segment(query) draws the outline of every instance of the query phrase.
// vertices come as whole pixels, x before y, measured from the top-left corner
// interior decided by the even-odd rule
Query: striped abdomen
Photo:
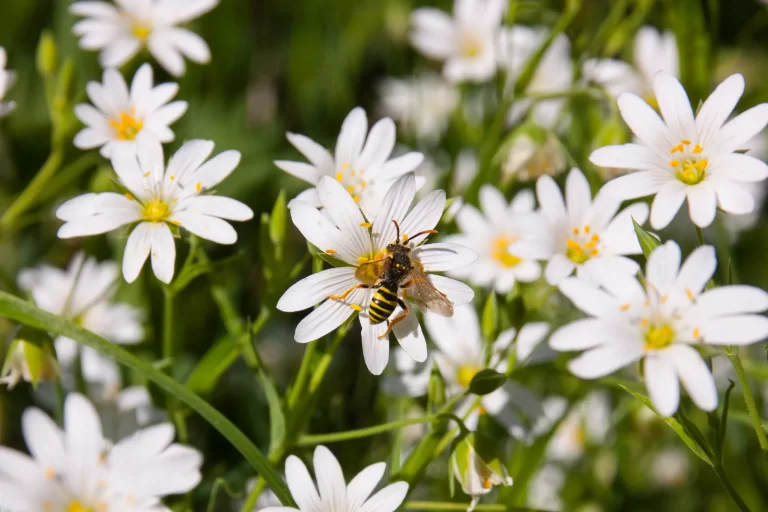
[[[387,320],[394,311],[397,306],[397,288],[393,289],[382,284],[376,291],[369,306],[369,313],[370,323],[374,325],[379,324]]]

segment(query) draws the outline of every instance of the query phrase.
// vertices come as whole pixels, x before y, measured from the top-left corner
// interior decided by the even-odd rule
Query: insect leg
[[[355,290],[361,288],[366,289],[371,287],[361,283],[359,283],[346,290],[343,294],[339,295],[333,295],[328,297],[328,299],[335,300],[344,300],[351,293]]]
[[[394,319],[389,321],[387,329],[382,335],[378,336],[378,339],[383,339],[389,335],[395,325],[403,320],[408,316],[410,309],[407,303],[403,299],[399,298],[397,300],[399,306],[403,309],[403,313]]]

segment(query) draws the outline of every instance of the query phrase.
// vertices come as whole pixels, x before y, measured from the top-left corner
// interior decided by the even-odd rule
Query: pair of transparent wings
[[[410,273],[409,279],[403,283],[403,288],[407,296],[417,304],[422,311],[428,311],[442,316],[449,317],[453,316],[453,306],[446,296],[431,284],[424,274],[415,270]]]

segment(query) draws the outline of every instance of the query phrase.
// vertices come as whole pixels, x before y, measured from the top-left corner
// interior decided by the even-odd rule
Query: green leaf
[[[694,439],[690,437],[681,423],[676,419],[672,417],[668,418],[659,414],[660,418],[671,428],[672,428],[683,441],[691,450],[695,454],[709,465],[712,465],[711,460]],[[618,386],[640,401],[657,414],[658,413],[649,398],[625,385],[619,384]]]
[[[269,408],[270,422],[270,446],[271,450],[276,450],[282,443],[285,437],[286,425],[285,415],[279,394],[273,382],[261,367],[259,368],[258,377],[266,396]]]
[[[479,395],[485,395],[494,391],[503,385],[506,379],[505,375],[492,369],[486,369],[477,373],[472,380],[470,384],[470,392]]]
[[[634,229],[642,250],[646,260],[650,255],[661,243],[659,238],[645,230],[633,219]]]
[[[432,413],[440,409],[444,405],[446,397],[445,392],[445,382],[439,370],[435,364],[431,370],[428,391],[428,406],[427,410]]]
[[[194,393],[204,395],[210,392],[216,385],[221,377],[226,371],[237,359],[240,353],[240,347],[231,336],[226,336],[214,343],[199,361],[189,376],[186,382],[187,389]]]
[[[270,217],[269,234],[271,240],[276,246],[281,245],[285,238],[287,224],[288,210],[286,204],[286,195],[285,190],[281,190],[276,200]]]
[[[123,365],[133,369],[197,412],[227,439],[265,480],[271,489],[285,506],[293,506],[293,500],[284,482],[271,466],[267,459],[251,440],[220,412],[180,383],[155,369],[149,364],[116,345],[77,325],[40,309],[34,305],[4,292],[0,292],[0,315],[24,324],[72,339],[83,345],[87,346]]]
[[[716,440],[715,453],[718,461],[722,464],[723,458],[723,452],[729,412],[729,404],[732,391],[735,385],[735,382],[729,379],[729,386],[725,393],[722,415],[720,421],[720,426],[718,432],[718,436]]]
[[[481,324],[482,328],[482,334],[487,343],[492,343],[498,334],[498,305],[496,293],[492,290],[489,294],[484,306],[482,314],[482,320]]]

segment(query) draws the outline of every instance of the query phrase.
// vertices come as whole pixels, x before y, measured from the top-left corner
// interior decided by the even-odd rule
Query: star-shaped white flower
[[[371,496],[378,483],[384,475],[387,465],[382,462],[368,466],[355,476],[347,486],[343,471],[338,461],[328,448],[320,445],[315,450],[313,459],[317,486],[313,480],[307,468],[299,458],[293,455],[287,457],[285,467],[286,481],[297,508],[277,506],[264,508],[262,512],[286,512],[291,511],[312,512],[394,512],[404,500],[408,490],[408,482],[398,482],[388,485]]]
[[[537,182],[537,194],[541,210],[548,222],[546,229],[550,254],[545,271],[546,282],[557,285],[576,270],[579,276],[600,283],[613,280],[617,276],[634,276],[639,269],[638,265],[625,255],[641,254],[641,249],[634,230],[632,219],[642,225],[648,217],[648,206],[643,203],[634,204],[617,214],[621,201],[600,191],[593,202],[589,184],[584,175],[579,169],[571,169],[566,181],[565,199],[553,178],[543,175]]]
[[[137,223],[128,238],[122,265],[123,275],[127,282],[134,282],[150,254],[154,273],[162,282],[169,283],[173,278],[175,262],[175,244],[170,225],[181,227],[202,238],[221,244],[235,244],[238,234],[226,220],[244,221],[252,218],[253,212],[247,205],[230,198],[205,193],[230,175],[240,161],[240,153],[234,150],[226,151],[207,161],[214,148],[213,141],[192,140],[185,143],[169,161],[166,169],[162,145],[153,135],[141,133],[137,138],[137,152],[122,146],[116,147],[111,162],[120,183],[128,192],[124,194],[112,193],[86,194],[67,201],[56,210],[57,217],[66,222],[58,231],[59,239],[102,234],[129,224]]]
[[[422,153],[413,152],[390,159],[395,144],[396,130],[394,122],[389,118],[380,119],[366,136],[368,123],[365,111],[359,106],[351,111],[344,121],[338,137],[334,156],[321,146],[304,135],[287,133],[288,140],[311,162],[275,161],[275,165],[286,172],[315,186],[323,176],[330,176],[342,184],[360,206],[367,217],[373,217],[377,212],[385,193],[396,179],[408,172],[412,171],[422,163],[423,157]],[[300,194],[296,199],[318,207],[323,206],[314,187]]]
[[[430,142],[437,142],[443,134],[448,126],[451,116],[459,103],[460,97],[459,92],[455,86],[447,82],[441,76],[430,73],[416,76],[408,79],[387,78],[380,86],[381,102],[380,110],[383,114],[391,117],[399,123],[402,130],[414,136],[419,140]]]
[[[32,457],[0,445],[0,509],[23,511],[81,512],[107,510],[138,512],[156,512],[164,509],[160,500],[164,496],[185,493],[197,486],[201,479],[200,468],[203,458],[198,451],[189,447],[172,443],[175,433],[173,424],[162,424],[142,430],[114,445],[103,436],[101,423],[95,407],[83,396],[72,392],[65,401],[63,432],[41,409],[29,408],[22,417],[22,431]]]
[[[574,463],[582,457],[588,445],[599,446],[604,442],[612,423],[610,398],[606,392],[600,391],[595,391],[590,393],[582,400],[575,405],[559,425],[547,448],[547,459],[569,463]]]
[[[518,363],[522,364],[536,347],[544,340],[549,332],[549,325],[542,322],[527,323],[518,331],[513,328],[501,332],[496,340],[490,344],[483,339],[477,314],[473,305],[456,306],[453,316],[449,318],[430,313],[423,315],[427,333],[438,349],[429,356],[437,365],[446,383],[446,395],[451,396],[466,393],[472,380],[477,373],[486,368],[491,368],[501,372],[506,371],[508,350],[513,341]],[[465,424],[471,430],[476,430],[481,414],[489,414],[505,427],[511,436],[525,442],[531,442],[536,435],[543,433],[533,428],[543,416],[543,403],[531,390],[509,379],[503,386],[489,394],[482,396],[479,409],[469,410],[476,397],[471,396],[464,400],[457,409],[459,415],[465,416]],[[387,386],[393,391],[404,392],[410,396],[421,397],[427,393],[432,365],[428,363],[419,368],[398,349],[396,353],[396,366],[400,374],[396,377],[396,381],[388,381]],[[490,351],[490,359],[486,358]]]
[[[622,117],[641,142],[603,147],[593,152],[589,158],[595,165],[639,171],[614,179],[605,185],[604,192],[623,200],[655,195],[649,220],[655,229],[667,227],[687,197],[691,220],[700,228],[711,224],[718,208],[728,213],[745,214],[753,210],[754,200],[740,183],[761,181],[768,177],[768,164],[738,151],[768,124],[768,102],[758,105],[727,121],[744,90],[744,78],[739,74],[732,75],[722,82],[703,104],[695,117],[683,85],[669,73],[661,72],[654,78],[654,90],[663,121],[652,107],[633,94],[626,93],[619,95],[618,104]]]
[[[73,33],[80,37],[80,47],[87,50],[101,50],[99,60],[103,68],[119,67],[131,60],[142,48],[147,48],[154,58],[173,76],[182,76],[185,71],[184,57],[201,64],[208,63],[211,57],[207,44],[199,35],[177,26],[191,21],[213,9],[220,0],[115,0],[116,5],[110,2],[86,0],[73,3],[70,7],[71,14],[85,18],[74,25]]]
[[[413,29],[410,37],[412,45],[421,53],[427,57],[444,62],[443,75],[452,82],[470,81],[483,82],[492,78],[497,70],[498,36],[508,1],[504,0],[454,0],[453,18],[443,11],[435,8],[420,8],[413,11],[411,18]]]
[[[0,119],[12,112],[15,108],[15,103],[12,101],[3,102],[3,100],[12,86],[14,85],[16,79],[16,75],[14,71],[6,69],[7,61],[7,55],[6,50],[2,47],[0,47]]]
[[[463,283],[431,273],[454,269],[471,263],[477,256],[473,251],[462,246],[447,243],[425,244],[423,235],[412,241],[406,237],[433,230],[441,218],[446,199],[443,190],[433,191],[411,208],[416,192],[415,177],[411,172],[397,180],[387,193],[378,214],[368,223],[351,195],[337,181],[327,177],[321,178],[317,188],[320,200],[327,207],[322,211],[304,201],[295,200],[290,212],[293,222],[307,240],[319,249],[343,262],[346,266],[325,270],[301,280],[284,293],[277,305],[279,310],[289,312],[305,310],[321,302],[322,304],[301,321],[295,330],[295,340],[301,344],[313,341],[336,329],[354,313],[359,312],[364,356],[368,369],[375,375],[381,374],[389,359],[388,323],[395,319],[392,329],[400,344],[413,359],[423,363],[427,357],[426,342],[413,306],[405,317],[399,305],[385,322],[371,324],[369,308],[375,290],[357,279],[356,270],[360,265],[386,257],[386,247],[396,241],[398,224],[402,242],[411,249],[410,258],[423,272],[434,286],[454,305],[465,304],[473,299],[474,291]],[[396,295],[401,299],[405,298],[407,288],[400,288]]]
[[[74,138],[74,145],[81,149],[90,149],[100,147],[100,154],[109,159],[116,146],[127,146],[135,151],[137,134],[148,132],[157,137],[160,142],[167,143],[174,140],[174,134],[169,126],[179,119],[187,110],[188,104],[184,101],[176,101],[169,103],[178,91],[178,85],[174,83],[165,83],[153,87],[153,73],[150,64],[143,64],[135,75],[129,90],[121,74],[116,69],[108,69],[104,72],[103,83],[92,81],[87,84],[87,94],[94,105],[80,104],[75,106],[75,114],[86,126]]]
[[[116,290],[119,268],[113,261],[99,262],[93,257],[87,259],[81,251],[74,258],[66,270],[44,265],[31,269],[22,270],[18,277],[19,288],[27,293],[40,308],[75,322],[84,328],[117,344],[136,344],[144,338],[141,311],[131,306],[112,302]],[[101,394],[106,397],[116,395],[122,384],[120,370],[115,362],[88,347],[82,347],[70,338],[59,336],[54,340],[57,358],[66,377],[74,382],[74,368],[79,358],[83,377],[87,383],[100,387]]]
[[[742,285],[724,286],[708,290],[704,288],[716,270],[715,250],[710,246],[702,246],[695,250],[681,266],[680,247],[672,240],[659,247],[650,256],[645,271],[645,289],[634,279],[617,279],[602,289],[592,283],[576,278],[567,278],[560,286],[561,291],[580,309],[591,317],[570,323],[555,332],[550,339],[551,348],[562,351],[587,350],[569,363],[570,371],[581,378],[590,379],[602,377],[643,358],[644,378],[651,400],[661,415],[670,416],[678,409],[680,380],[695,404],[703,410],[710,411],[716,409],[718,398],[714,380],[706,364],[694,347],[698,344],[713,345],[744,345],[764,340],[768,335],[768,317],[758,314],[768,309],[768,293],[755,287]]]
[[[570,42],[566,35],[560,34],[554,40],[543,56],[524,92],[528,95],[542,94],[565,91],[571,87],[573,65],[570,53]],[[543,27],[529,27],[521,25],[516,25],[502,31],[500,38],[500,65],[506,68],[510,88],[518,80],[531,58],[546,41],[550,29]],[[539,101],[531,107],[531,100],[525,99],[514,103],[509,113],[509,123],[519,122],[525,113],[532,108],[530,116],[537,125],[548,128],[554,128],[560,117],[565,101],[556,99]]]
[[[669,31],[662,33],[650,26],[646,26],[639,29],[634,39],[633,58],[634,66],[624,61],[613,59],[589,59],[584,62],[584,77],[605,87],[609,94],[616,97],[625,92],[633,93],[642,98],[655,108],[657,104],[652,86],[653,80],[657,73],[661,71],[679,77],[679,58],[675,35]]]
[[[508,204],[502,193],[491,185],[481,186],[479,197],[482,213],[470,205],[463,205],[456,215],[456,221],[461,233],[447,237],[445,241],[473,248],[478,254],[478,258],[473,264],[451,271],[450,275],[459,279],[467,279],[476,286],[491,287],[500,293],[505,294],[511,290],[517,281],[532,282],[541,276],[541,267],[537,260],[545,258],[548,254],[542,235],[546,230],[545,218],[534,212],[535,200],[531,191],[522,191]]]

